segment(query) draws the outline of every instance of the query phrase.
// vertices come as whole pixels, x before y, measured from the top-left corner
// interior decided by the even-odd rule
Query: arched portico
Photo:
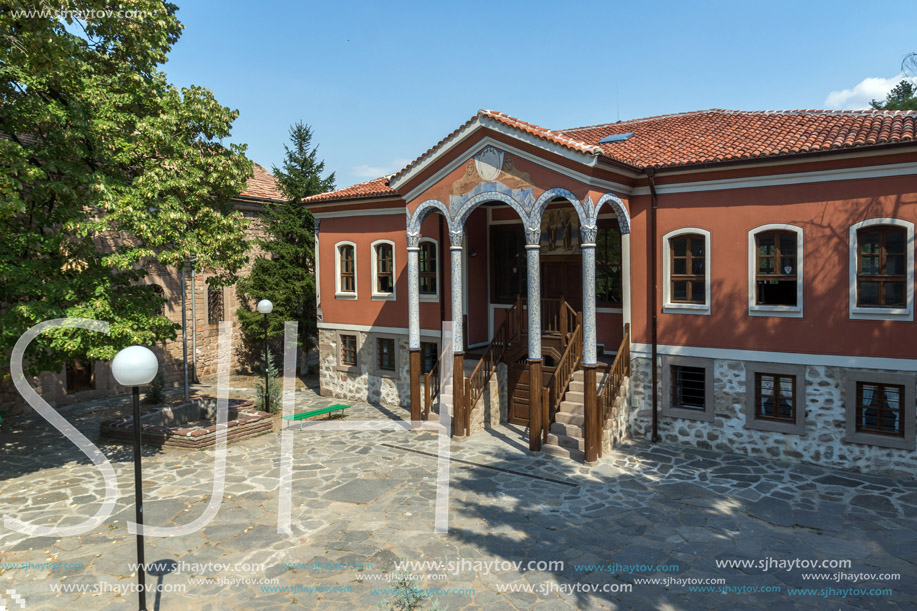
[[[408,241],[409,307],[412,395],[412,418],[419,418],[421,405],[414,406],[414,386],[419,386],[419,364],[420,334],[418,284],[418,246],[421,224],[427,215],[435,211],[444,215],[449,223],[452,318],[457,324],[453,324],[454,402],[457,411],[462,409],[462,394],[465,390],[464,377],[464,356],[466,345],[461,323],[464,314],[463,253],[466,225],[473,211],[485,203],[496,202],[504,203],[514,210],[522,222],[525,240],[525,254],[528,348],[529,380],[541,380],[542,354],[541,275],[542,221],[549,205],[561,199],[571,204],[579,221],[583,301],[582,308],[582,364],[585,371],[585,388],[593,390],[584,393],[586,453],[588,460],[596,460],[596,445],[601,441],[600,425],[595,403],[597,352],[596,311],[596,242],[599,215],[606,205],[613,209],[621,232],[624,269],[628,259],[630,219],[625,203],[615,193],[605,192],[594,205],[590,196],[580,199],[567,187],[550,185],[534,198],[534,184],[519,186],[520,171],[510,175],[512,167],[493,151],[486,149],[465,164],[466,176],[453,173],[451,182],[444,178],[438,190],[449,195],[426,199],[407,216]],[[537,451],[541,445],[541,393],[532,391],[529,395],[530,448]],[[622,282],[622,296],[625,311],[629,309],[629,286]],[[458,436],[464,434],[464,423],[456,418],[455,431]],[[478,161],[484,164],[477,172],[482,181],[473,174]],[[437,192],[436,185],[426,192]],[[490,161],[478,159],[490,156]]]

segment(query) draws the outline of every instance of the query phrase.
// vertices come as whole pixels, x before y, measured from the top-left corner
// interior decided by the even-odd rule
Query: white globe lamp
[[[143,346],[130,346],[117,353],[112,362],[111,368],[113,376],[118,383],[125,386],[138,386],[148,384],[155,378],[158,370],[158,359],[151,350]]]

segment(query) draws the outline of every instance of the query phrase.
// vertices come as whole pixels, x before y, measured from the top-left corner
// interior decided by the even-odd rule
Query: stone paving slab
[[[440,589],[434,598],[446,609],[750,609],[778,606],[789,609],[905,609],[917,603],[917,483],[711,452],[641,444],[623,445],[592,468],[561,458],[527,452],[526,430],[505,425],[451,445],[449,534],[434,534],[438,438],[433,433],[295,431],[292,534],[278,534],[280,426],[274,433],[228,446],[225,495],[217,516],[199,532],[179,537],[146,539],[146,560],[174,559],[181,566],[160,579],[165,586],[184,589],[160,594],[159,609],[374,609],[400,560],[443,563],[414,569],[419,587]],[[98,444],[116,470],[121,493],[115,511],[103,525],[81,537],[29,537],[0,526],[0,563],[37,563],[32,568],[0,568],[0,594],[14,588],[30,608],[136,609],[136,595],[115,590],[134,583],[135,542],[124,522],[133,519],[133,469],[129,445]],[[19,419],[0,439],[0,514],[48,524],[75,523],[97,512],[104,490],[96,469],[79,451],[41,420]],[[143,471],[146,522],[159,525],[185,525],[204,513],[213,486],[214,451],[160,451],[144,447]],[[99,402],[66,411],[67,417],[91,439],[97,440],[99,416],[120,409],[118,401]],[[347,421],[407,418],[404,408],[357,403],[348,412]],[[785,567],[795,560],[850,561],[849,568],[809,570]],[[305,389],[297,391],[297,410],[312,409],[337,402]],[[831,581],[836,572],[868,574],[859,581]],[[51,588],[63,585],[103,591],[57,593]],[[81,568],[47,568],[47,562],[70,563]],[[823,573],[831,578],[806,579],[804,575]],[[529,560],[555,563],[524,566]]]

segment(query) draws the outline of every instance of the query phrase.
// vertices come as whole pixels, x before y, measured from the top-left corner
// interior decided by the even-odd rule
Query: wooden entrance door
[[[556,299],[564,297],[576,311],[582,310],[582,273],[580,257],[566,258],[562,260],[544,260],[541,264],[541,293],[543,298]]]

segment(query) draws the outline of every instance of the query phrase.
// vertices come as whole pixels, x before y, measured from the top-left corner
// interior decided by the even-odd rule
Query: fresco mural
[[[517,169],[512,155],[499,150],[492,146],[488,146],[466,162],[464,174],[452,184],[449,204],[450,210],[458,210],[464,202],[482,193],[489,192],[496,192],[508,195],[514,199],[526,210],[531,210],[535,202],[534,191],[530,175]]]
[[[541,225],[541,246],[540,251],[542,255],[555,255],[578,254],[580,250],[581,236],[578,217],[575,210],[569,208],[554,210],[546,210],[543,215]]]

